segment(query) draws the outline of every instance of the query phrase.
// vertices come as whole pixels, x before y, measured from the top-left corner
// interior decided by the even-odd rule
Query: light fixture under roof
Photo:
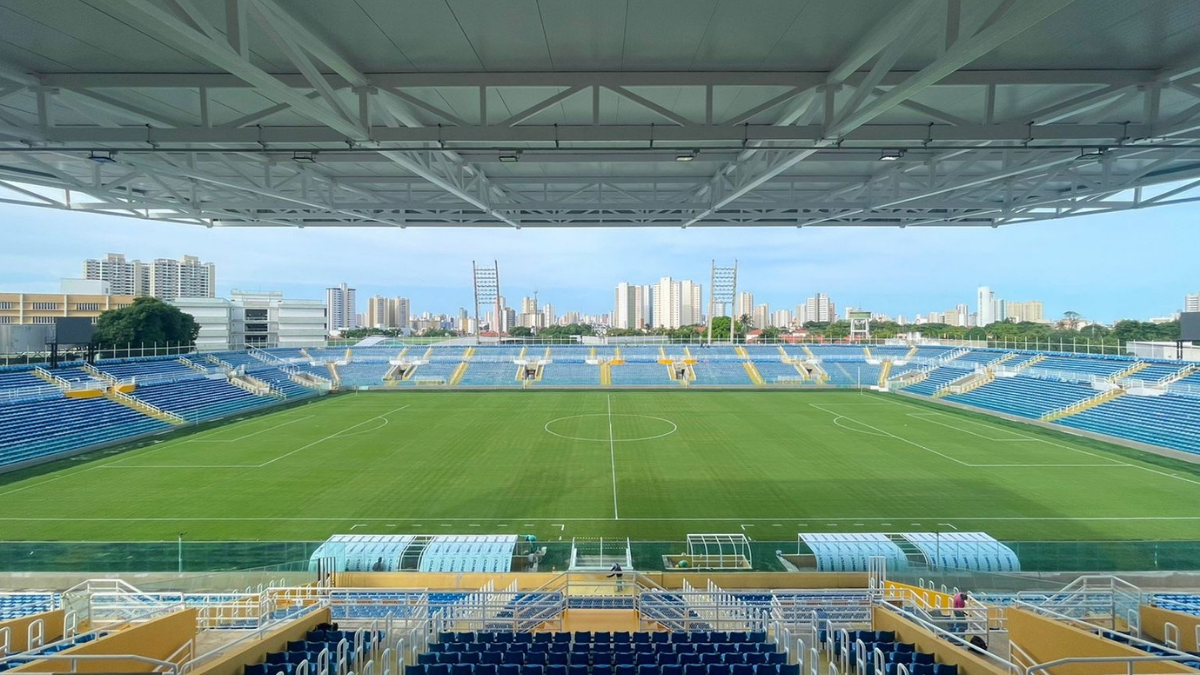
[[[692,151],[677,154],[676,159],[677,162],[690,162],[695,160],[699,152],[698,150],[692,150]]]
[[[500,162],[509,163],[514,163],[519,161],[521,156],[521,150],[514,150],[505,152],[499,155],[498,158]]]
[[[880,157],[880,161],[895,161],[900,159],[904,156],[906,151],[903,149],[891,149],[882,151]]]
[[[296,151],[293,155],[293,161],[301,163],[316,163],[316,152],[310,151]]]
[[[92,151],[89,155],[88,159],[94,162],[103,164],[116,163],[114,153],[110,151]]]

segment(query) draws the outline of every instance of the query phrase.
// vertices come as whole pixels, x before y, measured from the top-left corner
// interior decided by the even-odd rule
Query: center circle
[[[545,424],[544,429],[547,433],[562,438],[576,441],[609,443],[646,441],[666,437],[679,430],[676,424],[664,418],[646,415],[594,413],[570,416],[554,419]]]

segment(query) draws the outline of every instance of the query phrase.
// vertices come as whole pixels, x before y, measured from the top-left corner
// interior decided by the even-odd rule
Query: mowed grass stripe
[[[796,530],[835,531],[981,529],[1005,539],[1200,538],[1200,513],[1193,507],[1200,488],[1195,467],[1053,432],[881,395],[840,392],[386,392],[338,396],[117,454],[0,479],[0,540],[162,540],[186,530],[190,539],[317,540],[338,532],[528,532],[545,536],[626,536],[636,539],[679,539],[688,532],[746,532],[756,539],[794,540]]]

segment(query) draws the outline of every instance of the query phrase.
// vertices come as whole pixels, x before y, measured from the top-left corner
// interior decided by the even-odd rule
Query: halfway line
[[[606,395],[607,403],[608,425],[610,439],[610,460],[612,476],[613,495],[614,505],[614,520],[620,520],[617,501],[617,481],[615,465],[615,445],[612,416],[611,401],[611,395]]]

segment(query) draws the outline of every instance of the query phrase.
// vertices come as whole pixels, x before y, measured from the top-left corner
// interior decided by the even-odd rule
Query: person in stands
[[[959,591],[953,596],[952,603],[952,611],[954,619],[950,627],[950,632],[958,634],[962,634],[966,632],[967,625],[965,621],[966,616],[967,594],[965,591]]]
[[[615,578],[616,582],[616,591],[619,593],[623,591],[623,571],[621,567],[618,563],[614,563],[611,568],[610,573],[606,576],[609,578]]]

